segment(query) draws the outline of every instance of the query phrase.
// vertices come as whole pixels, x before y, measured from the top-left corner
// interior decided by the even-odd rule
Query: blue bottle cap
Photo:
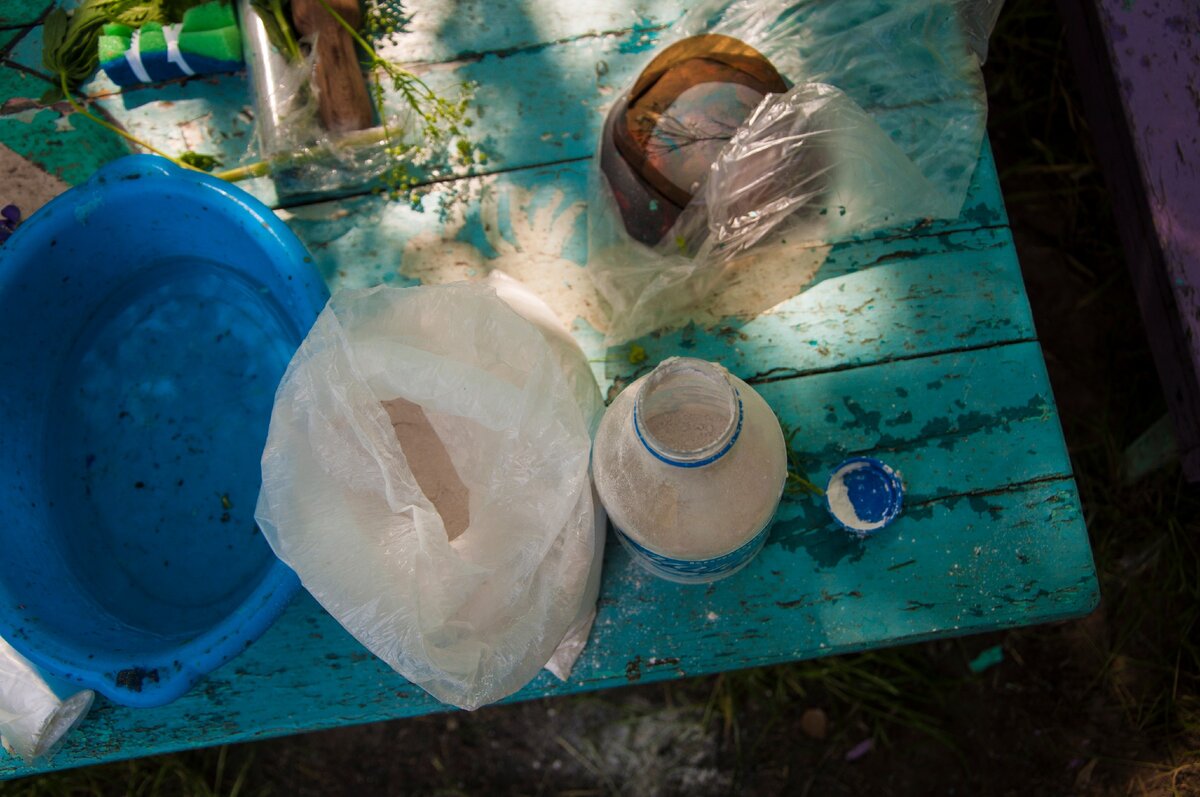
[[[903,484],[897,473],[889,466],[877,459],[866,457],[856,457],[845,460],[832,471],[826,490],[826,505],[833,518],[846,530],[861,536],[873,534],[888,525],[901,511],[903,500]]]

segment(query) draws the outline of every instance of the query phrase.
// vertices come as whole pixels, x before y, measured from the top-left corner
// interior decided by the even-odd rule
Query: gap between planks
[[[1028,343],[1039,343],[1038,338],[1021,336],[1006,340],[927,351],[915,354],[891,355],[864,362],[850,363],[804,369],[793,369],[781,366],[744,378],[747,383],[754,385],[775,383],[810,376],[848,371],[907,361],[913,361],[942,356],[976,352],[997,348]],[[629,376],[619,375],[612,378],[632,381],[642,374],[652,370],[652,366],[635,372]],[[923,237],[919,235],[902,235],[889,240]]]

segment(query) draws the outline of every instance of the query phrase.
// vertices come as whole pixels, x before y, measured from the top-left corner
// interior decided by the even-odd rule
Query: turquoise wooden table
[[[1024,289],[990,152],[985,144],[960,218],[792,252],[785,263],[764,263],[704,307],[687,327],[609,351],[602,346],[597,302],[585,275],[585,179],[604,109],[640,66],[663,28],[679,15],[680,0],[572,2],[568,0],[465,0],[454,4],[414,3],[415,31],[403,38],[404,56],[437,85],[475,79],[477,126],[490,160],[477,176],[438,185],[420,211],[367,194],[292,205],[278,211],[308,246],[331,290],[385,283],[443,282],[502,270],[530,284],[571,324],[609,395],[666,356],[683,353],[718,361],[755,386],[791,430],[806,473],[818,480],[845,457],[871,453],[901,470],[907,489],[904,513],[886,532],[863,542],[839,532],[813,495],[786,498],[761,556],[735,578],[706,587],[674,585],[648,577],[610,539],[597,621],[589,644],[566,684],[544,673],[512,699],[519,700],[676,678],[1076,617],[1097,605],[1097,585],[1078,495]],[[265,636],[174,704],[144,711],[117,707],[102,699],[52,764],[63,767],[427,713],[443,707],[371,656],[304,593]],[[66,107],[38,108],[32,101],[48,87],[40,63],[40,8],[23,0],[0,0],[0,142],[71,184],[128,147]],[[84,86],[93,106],[163,150],[212,152],[230,165],[245,159],[253,122],[244,74],[120,91],[101,77]],[[279,207],[270,181],[258,180],[247,188]],[[4,758],[0,775],[15,776],[35,771]]]

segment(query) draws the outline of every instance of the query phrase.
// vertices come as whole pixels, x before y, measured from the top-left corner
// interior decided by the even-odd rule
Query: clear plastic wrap
[[[980,69],[988,34],[1000,7],[999,0],[850,0],[844,2],[711,0],[691,9],[669,33],[676,45],[696,36],[727,39],[769,62],[791,88],[766,94],[735,129],[713,130],[695,109],[680,110],[671,130],[660,120],[643,161],[615,164],[613,120],[607,122],[589,184],[589,271],[611,310],[608,342],[619,343],[683,320],[688,309],[717,289],[729,265],[755,247],[831,241],[924,219],[954,217],[961,209],[985,132],[986,102]],[[699,144],[715,153],[707,170],[688,164],[698,178],[674,215],[648,226],[636,216],[658,212],[664,180],[652,167]],[[617,102],[618,111],[645,85],[645,73]],[[629,185],[648,172],[652,189],[644,193]],[[670,118],[686,93],[660,116]],[[712,140],[726,142],[717,152]]]
[[[558,324],[537,300],[512,283],[498,286],[517,311],[486,285],[460,283],[443,286],[342,292],[332,299],[294,358],[278,390],[263,460],[263,481],[256,516],[269,542],[319,602],[373,653],[443,702],[471,710],[515,692],[546,666],[565,677],[586,640],[594,612],[605,529],[604,515],[593,495],[589,470],[591,435],[602,405],[596,384],[579,349],[549,328]],[[401,434],[395,407],[415,407],[444,447],[456,483],[434,490],[421,470],[436,458]],[[443,503],[448,490],[459,497],[454,505]]]
[[[258,154],[276,183],[278,192],[285,195],[307,195],[366,186],[384,174],[392,163],[386,151],[388,145],[383,126],[334,135],[322,127],[319,114],[318,95],[314,84],[315,50],[307,41],[307,53],[297,60],[290,60],[272,46],[265,26],[248,0],[239,0],[244,52],[254,100]],[[409,120],[405,114],[398,113],[386,121],[392,130],[406,130]]]
[[[9,753],[19,756],[28,764],[52,754],[64,738],[86,715],[94,699],[94,693],[89,690],[79,691],[62,700],[33,665],[0,638],[0,742]]]

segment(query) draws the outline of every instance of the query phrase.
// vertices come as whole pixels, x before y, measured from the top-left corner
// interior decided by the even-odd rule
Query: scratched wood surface
[[[1191,482],[1200,482],[1200,188],[1200,4],[1184,0],[1059,0],[1077,72],[1090,75],[1080,86],[1113,201],[1115,217],[1151,347],[1173,421],[1184,471]]]
[[[407,63],[433,87],[449,94],[465,81],[478,87],[473,105],[481,147],[489,160],[472,173],[484,174],[592,156],[603,111],[646,63],[665,29],[681,15],[680,4],[669,0],[641,0],[632,7],[617,0],[605,0],[579,13],[566,2],[541,3],[534,7],[511,0],[494,7],[483,0],[467,0],[454,4],[411,5],[415,30],[381,52]],[[101,73],[80,87],[92,108],[144,140],[168,152],[194,151],[212,155],[228,167],[259,160],[253,144],[253,108],[242,75],[207,76],[121,90]],[[874,70],[846,67],[842,88],[875,116],[890,135],[916,159],[944,145],[942,130],[956,126],[955,117],[974,86],[973,80],[923,81],[890,74],[881,80],[877,63]],[[23,125],[33,112],[32,102],[52,83],[42,64],[42,25],[30,25],[1,49],[9,67],[20,72],[26,84],[0,112],[0,142],[25,141],[33,145],[29,157],[62,177],[64,152],[49,139],[31,140]],[[279,199],[274,182],[265,178],[245,182],[241,186],[271,206],[297,203],[296,198]],[[829,5],[809,4],[820,11],[812,22],[831,34],[844,23]],[[344,194],[361,191],[361,181],[349,174],[332,178],[325,191]],[[486,17],[504,22],[486,26],[487,34],[472,37],[466,21]],[[893,0],[856,0],[855,13],[876,13]],[[62,106],[65,116],[53,116],[59,126],[91,127]],[[922,37],[946,37],[948,26],[922,31]],[[389,94],[388,107],[401,108],[404,102],[394,92]],[[828,71],[828,66],[815,57],[811,67]],[[958,160],[942,153],[950,169]],[[951,42],[932,42],[933,46],[950,47]],[[919,51],[909,60],[919,65]]]
[[[18,28],[35,23],[41,16],[44,10],[48,9],[51,4],[48,0],[0,0],[0,30],[7,28]]]
[[[885,533],[862,543],[836,530],[817,497],[787,497],[763,553],[742,574],[706,588],[670,584],[646,576],[611,539],[607,550],[598,619],[590,642],[568,683],[544,674],[511,699],[518,700],[726,670],[1079,616],[1093,608],[1099,596],[1080,506],[990,155],[985,145],[960,218],[823,246],[789,249],[746,268],[685,327],[607,351],[602,344],[603,315],[586,278],[586,174],[605,104],[644,61],[660,27],[679,15],[677,1],[633,6],[615,0],[578,8],[568,3],[462,3],[453,15],[434,3],[413,40],[411,60],[429,62],[429,75],[480,81],[479,120],[492,159],[480,174],[442,185],[417,210],[364,195],[291,205],[278,211],[306,244],[331,289],[379,284],[437,283],[503,271],[523,280],[551,304],[576,335],[609,395],[668,355],[684,354],[718,360],[757,387],[790,429],[805,472],[818,481],[845,456],[874,453],[902,471],[907,489],[905,513]],[[171,706],[135,712],[101,700],[51,765],[63,767],[431,712],[443,707],[375,659],[307,596],[302,594],[264,637]],[[73,184],[126,147],[64,108],[39,109],[23,99],[40,95],[38,26],[29,27],[18,2],[0,0],[0,39],[17,32],[0,65],[0,141]],[[95,106],[160,147],[214,148],[234,163],[245,158],[252,125],[243,75],[232,75],[119,92],[97,80],[87,87]],[[10,759],[0,762],[0,778],[33,772]],[[250,187],[267,201],[276,201],[269,180]],[[501,21],[479,28],[471,15]]]

